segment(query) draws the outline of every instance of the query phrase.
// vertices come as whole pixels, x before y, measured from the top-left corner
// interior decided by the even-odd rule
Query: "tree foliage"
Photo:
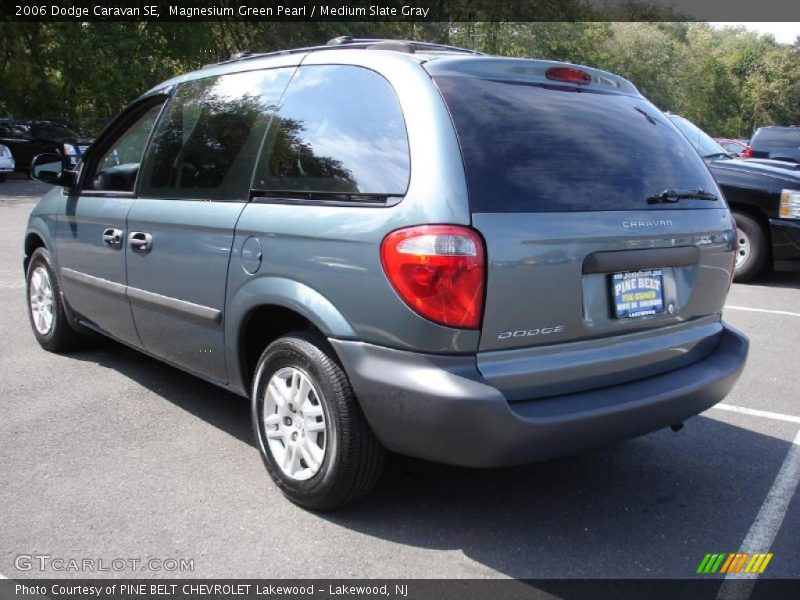
[[[800,37],[793,45],[779,44],[771,36],[752,33],[740,28],[713,29],[702,23],[668,22],[473,22],[456,20],[446,23],[349,23],[327,22],[306,23],[244,22],[142,23],[0,23],[0,116],[61,118],[94,135],[120,110],[145,90],[170,76],[227,58],[241,50],[265,51],[319,44],[342,34],[358,37],[405,38],[460,45],[495,54],[569,61],[598,67],[627,77],[658,107],[683,114],[714,135],[746,137],[761,124],[800,124]],[[462,19],[472,18],[467,1]]]

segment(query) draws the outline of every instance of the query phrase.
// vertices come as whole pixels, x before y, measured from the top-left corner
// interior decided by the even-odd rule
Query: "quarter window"
[[[140,195],[145,197],[244,200],[248,199],[253,169],[266,127],[291,76],[293,67],[269,70],[245,72],[204,79],[183,84],[167,107],[154,135],[144,163]]]
[[[410,170],[409,150],[404,118],[394,90],[383,77],[365,68],[350,66],[307,66],[300,68],[286,91],[280,110],[269,129],[254,180],[255,190],[276,195],[326,196],[357,195],[396,196],[406,194]]]

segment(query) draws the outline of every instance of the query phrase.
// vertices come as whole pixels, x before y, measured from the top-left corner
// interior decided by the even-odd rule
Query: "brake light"
[[[446,225],[414,226],[395,231],[385,237],[381,246],[381,261],[388,279],[400,297],[417,313],[430,320],[450,327],[475,329],[479,327],[483,310],[485,271],[485,255],[483,241],[475,231],[466,227]]]
[[[568,82],[578,84],[587,84],[591,83],[591,75],[584,71],[578,69],[565,67],[554,67],[546,70],[546,77],[551,80]]]
[[[752,158],[753,153],[752,149],[750,145],[747,145],[742,152],[741,155],[742,158]]]

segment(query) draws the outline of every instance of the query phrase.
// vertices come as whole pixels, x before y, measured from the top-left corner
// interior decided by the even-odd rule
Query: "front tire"
[[[733,216],[736,224],[737,244],[734,278],[735,282],[744,282],[752,280],[763,272],[766,267],[768,259],[767,237],[761,225],[749,215],[735,211]]]
[[[43,246],[33,252],[28,265],[26,281],[28,315],[33,332],[39,344],[46,350],[56,353],[64,352],[76,348],[82,338],[71,326],[66,315],[60,288],[50,254]]]
[[[333,352],[323,338],[303,332],[296,332],[278,339],[265,349],[258,363],[252,393],[252,418],[257,445],[267,470],[277,486],[289,500],[305,508],[316,510],[328,510],[354,502],[368,493],[377,481],[383,466],[385,451],[373,434],[358,404],[346,374],[335,359]]]

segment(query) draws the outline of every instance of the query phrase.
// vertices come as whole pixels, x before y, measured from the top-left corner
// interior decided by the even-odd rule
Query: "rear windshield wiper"
[[[673,189],[666,189],[658,194],[647,198],[647,202],[651,204],[664,203],[675,203],[683,199],[695,199],[711,201],[718,201],[718,196],[704,189],[679,190]]]
[[[726,152],[720,152],[716,153],[713,153],[705,155],[704,154],[701,158],[705,159],[720,158],[732,158],[731,154]]]

